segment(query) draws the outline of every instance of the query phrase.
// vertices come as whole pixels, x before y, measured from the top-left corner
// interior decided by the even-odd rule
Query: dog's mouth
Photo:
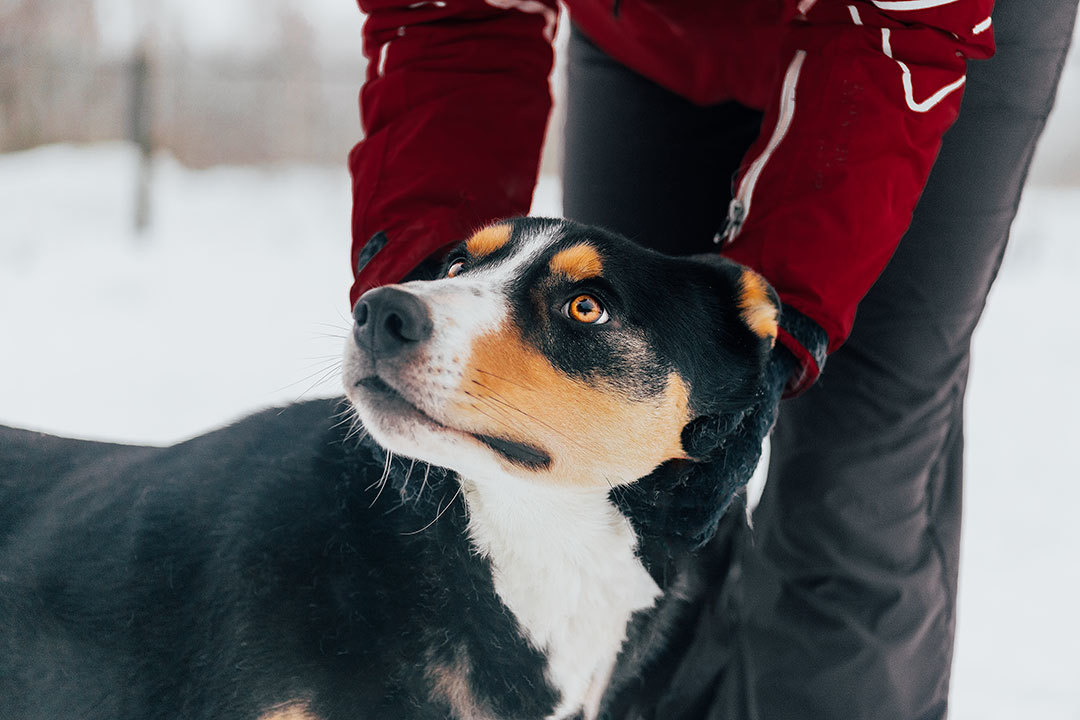
[[[373,404],[377,404],[379,411],[397,416],[415,420],[436,428],[448,431],[452,429],[433,418],[411,402],[402,394],[377,375],[371,375],[355,382],[353,386],[364,389],[368,394],[375,396]]]
[[[402,394],[392,387],[377,375],[371,375],[355,382],[354,385],[381,396],[384,401],[390,401],[406,405],[416,412],[424,415],[433,422],[436,422],[406,399]]]
[[[420,422],[434,429],[467,436],[479,442],[509,462],[530,470],[541,470],[550,466],[552,459],[548,453],[537,446],[503,437],[498,437],[482,433],[459,430],[449,426],[433,418],[410,401],[398,391],[377,375],[372,375],[355,382],[354,385],[376,396],[380,410]]]
[[[502,457],[511,462],[531,470],[541,470],[550,466],[551,462],[550,455],[538,447],[512,440],[474,433],[473,437],[494,451]]]

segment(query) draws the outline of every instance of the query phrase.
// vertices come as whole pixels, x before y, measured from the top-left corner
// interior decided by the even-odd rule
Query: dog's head
[[[719,256],[668,257],[640,247],[612,233],[563,220],[523,218],[482,229],[450,253],[440,279],[380,287],[363,294],[354,308],[355,325],[345,362],[345,390],[364,425],[376,441],[394,453],[449,468],[476,480],[512,475],[535,482],[602,488],[634,482],[670,459],[689,459],[683,444],[683,429],[697,417],[737,410],[750,403],[777,331],[778,299],[760,276]]]

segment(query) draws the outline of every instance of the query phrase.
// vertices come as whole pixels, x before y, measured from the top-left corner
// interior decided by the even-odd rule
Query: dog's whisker
[[[612,496],[617,499],[621,498],[625,499],[628,494],[636,492],[637,493],[641,493],[642,489],[635,485],[619,485],[613,484],[605,476],[604,480],[608,484]]]
[[[405,477],[402,483],[401,489],[401,493],[404,495],[413,470],[415,466],[416,462],[416,458],[410,458],[410,463]]]
[[[393,457],[393,452],[388,450],[385,451],[384,467],[379,479],[369,485],[365,490],[365,492],[370,490],[375,487],[383,484],[388,477]]]
[[[312,361],[312,363],[337,359],[341,359],[341,353],[333,353],[329,354],[314,356],[308,356],[300,359]]]
[[[351,423],[355,420],[350,417],[342,417],[336,422],[332,425],[330,429],[333,430],[338,428],[346,424],[346,423],[350,423],[350,430],[351,428]]]
[[[612,499],[618,502],[622,496],[621,497],[620,489],[616,486],[611,485],[609,481],[610,493]]]
[[[435,524],[455,502],[462,492],[462,488],[459,483],[458,489],[445,508],[440,508],[435,518],[428,524],[416,531],[401,533],[406,536],[417,535],[427,530]]]
[[[329,357],[323,359],[312,361],[305,365],[303,369],[306,370],[313,368],[317,368],[310,374],[314,375],[320,374],[332,369],[340,369],[342,364],[340,361],[336,363],[338,368],[333,367],[334,364]],[[299,380],[296,384],[304,380]]]
[[[488,375],[503,381],[517,386],[530,392],[535,392],[536,388],[530,387],[513,380],[480,368],[475,366],[468,366],[466,367],[482,374]]]
[[[377,492],[375,497],[369,506],[369,508],[374,507],[381,495],[387,483],[384,482],[379,484],[378,492]]]
[[[321,322],[317,322],[313,324],[316,325],[342,331],[345,332],[349,332],[351,329],[351,321],[346,321],[347,325],[340,325],[333,323]]]
[[[466,391],[467,395],[483,402],[491,409],[498,412],[508,419],[501,424],[516,430],[519,427],[508,417],[507,408],[513,410],[523,415],[529,419],[559,435],[567,441],[581,449],[588,451],[591,450],[590,446],[550,425],[522,410],[506,403],[501,403],[505,408],[495,404],[492,398],[475,395]]]
[[[326,363],[323,367],[293,382],[281,387],[277,388],[278,392],[285,390],[304,383],[314,377],[319,376],[331,371],[335,371],[339,369],[343,366],[343,362],[340,358],[335,361]]]
[[[359,444],[368,436],[368,431],[357,418],[354,424],[346,435],[343,441],[348,441],[352,440]]]
[[[377,482],[368,488],[373,487],[376,483],[378,486],[378,491],[369,508],[374,506],[376,504],[387,484],[390,473],[393,460],[393,452],[388,450],[386,456],[386,461],[384,467],[383,474]]]
[[[347,316],[342,312],[341,307],[335,304],[335,309],[340,319],[345,325],[341,328],[344,329],[351,328],[354,322],[354,320],[351,316]],[[326,325],[332,325],[329,323],[322,323]]]
[[[334,413],[331,417],[334,419],[341,421],[352,419],[358,417],[356,409],[350,403],[345,403],[341,411]]]
[[[479,413],[492,420],[502,426],[511,429],[515,429],[514,425],[507,421],[494,416],[486,412],[475,403],[470,406]]]
[[[362,431],[366,431],[359,416],[354,409],[349,408],[346,412],[340,413],[335,416],[341,418],[338,422],[333,425],[331,429],[335,429],[349,422],[349,427],[342,439],[343,442],[348,442],[356,436]],[[359,440],[363,439],[362,435]]]
[[[325,383],[335,376],[340,372],[342,363],[339,362],[334,365],[324,370],[317,380],[316,380],[295,399],[295,402],[299,402],[309,393],[317,387]]]
[[[464,391],[466,396],[478,401],[482,402],[493,411],[497,412],[508,421],[512,421],[512,416],[506,408],[491,401],[491,399],[468,391]]]
[[[505,396],[492,387],[474,379],[471,381],[477,385],[496,399],[510,407],[517,409],[510,401],[506,400]]]
[[[351,423],[343,439],[343,442],[347,442],[362,430],[366,430],[363,426],[358,412],[350,403],[339,413],[334,416],[342,419],[335,427],[347,421]]]
[[[507,419],[499,418],[485,412],[477,405],[474,403],[470,406],[478,412],[504,427],[516,431],[520,429],[517,425]],[[537,420],[540,424],[544,425],[584,450],[591,450],[590,447],[563,433]],[[505,413],[502,409],[489,403],[488,408],[494,411]],[[485,398],[474,395],[466,391],[466,394],[478,400],[485,401]]]
[[[471,381],[488,393],[494,398],[497,399],[507,405],[513,407],[513,404],[506,400],[504,396],[492,387],[474,379]]]
[[[369,434],[367,429],[364,425],[358,411],[350,406],[352,419],[352,423],[349,431],[345,436],[344,441],[348,442],[351,438],[355,438],[357,444],[361,443]]]
[[[431,468],[431,463],[425,463],[426,468],[421,485],[416,497],[416,500],[420,500],[419,499],[427,485],[427,483]]]
[[[626,493],[641,494],[645,493],[644,488],[636,482],[628,484],[620,484],[613,486],[613,489],[617,489],[619,492]],[[605,480],[608,481],[609,486],[611,485],[610,481],[605,476]]]
[[[566,433],[508,402],[497,397],[489,397],[475,394],[466,390],[465,394],[469,396],[486,402],[490,407],[494,408],[498,407],[493,403],[498,403],[507,409],[512,410],[523,415],[527,418],[559,435],[568,441],[583,449],[587,450],[591,449],[590,447],[571,435]],[[491,392],[497,395],[494,390]]]

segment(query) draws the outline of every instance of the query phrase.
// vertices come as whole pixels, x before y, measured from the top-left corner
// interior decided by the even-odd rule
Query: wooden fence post
[[[131,64],[131,102],[129,110],[129,136],[139,149],[139,164],[136,178],[134,227],[137,234],[142,237],[151,220],[151,190],[153,170],[153,131],[151,77],[146,46],[146,42],[140,42],[136,48]]]

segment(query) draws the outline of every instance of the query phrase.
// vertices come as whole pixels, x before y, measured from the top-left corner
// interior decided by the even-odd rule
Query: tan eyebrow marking
[[[745,270],[741,277],[742,289],[739,302],[742,319],[753,332],[763,339],[771,338],[774,342],[778,332],[778,309],[770,295],[765,280],[758,274],[750,270]]]
[[[603,262],[597,250],[589,244],[579,244],[560,251],[551,258],[549,265],[552,274],[561,274],[572,280],[578,281],[601,276],[603,268]]]
[[[483,257],[492,253],[507,244],[513,231],[509,224],[497,224],[482,229],[470,237],[466,243],[466,249],[473,257]]]

